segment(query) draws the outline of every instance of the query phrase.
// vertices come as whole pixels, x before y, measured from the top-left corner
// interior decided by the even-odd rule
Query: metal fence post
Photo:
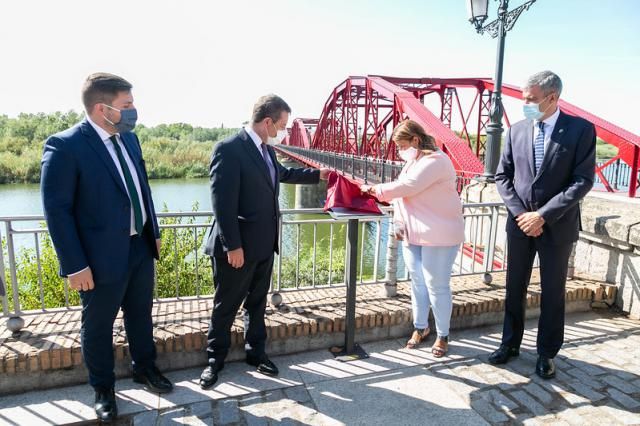
[[[3,316],[8,314],[7,291],[8,287],[6,282],[5,284],[5,276],[4,251],[2,243],[2,231],[0,228],[0,298],[2,301]]]
[[[18,335],[24,326],[24,319],[20,317],[21,310],[20,306],[19,291],[17,279],[17,274],[15,254],[15,249],[13,241],[12,226],[11,221],[7,221],[6,224],[7,244],[9,263],[11,282],[11,286],[13,297],[13,309],[14,311],[7,322],[6,326],[14,335]]]
[[[359,359],[368,358],[368,354],[355,342],[355,314],[356,296],[357,274],[358,236],[359,219],[349,219],[347,225],[347,245],[345,267],[346,289],[345,332],[345,344],[343,348],[330,348],[332,354],[339,360],[344,362]]]

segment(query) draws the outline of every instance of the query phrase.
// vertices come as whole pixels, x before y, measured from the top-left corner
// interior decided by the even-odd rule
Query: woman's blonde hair
[[[406,119],[397,125],[393,132],[393,140],[401,140],[412,141],[414,137],[417,137],[419,141],[419,150],[437,151],[438,149],[434,138],[426,133],[422,126],[416,122],[410,119]]]

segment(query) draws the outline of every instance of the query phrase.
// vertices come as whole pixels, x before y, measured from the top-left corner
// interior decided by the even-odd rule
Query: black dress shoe
[[[207,366],[203,371],[200,377],[199,384],[202,389],[207,389],[213,386],[217,382],[218,378],[218,374],[224,367],[224,363],[217,363]]]
[[[548,358],[543,356],[539,356],[536,365],[536,374],[544,379],[551,379],[555,377],[556,371],[555,364],[552,358]]]
[[[490,355],[488,359],[489,363],[494,365],[507,363],[510,358],[519,356],[519,349],[515,348],[502,344],[501,344],[499,348]]]
[[[114,389],[113,387],[109,388],[95,388],[95,403],[94,407],[97,418],[101,423],[111,423],[117,416],[117,407]]]
[[[149,390],[161,394],[171,392],[173,389],[173,384],[162,374],[155,365],[136,371],[134,369],[133,378],[134,382],[143,384]]]
[[[279,374],[279,370],[272,361],[270,361],[266,354],[256,355],[247,352],[246,363],[253,366],[257,367],[257,371],[260,373],[271,376],[276,376]]]

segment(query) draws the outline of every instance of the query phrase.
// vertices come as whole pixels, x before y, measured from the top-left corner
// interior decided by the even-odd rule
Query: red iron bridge
[[[356,180],[370,182],[383,182],[395,178],[401,167],[391,135],[393,129],[400,121],[409,118],[421,124],[453,162],[458,174],[459,189],[472,178],[482,175],[486,135],[486,128],[490,121],[491,97],[494,84],[490,78],[403,78],[379,76],[349,77],[332,90],[318,119],[296,118],[289,130],[289,135],[276,149],[283,155],[312,166],[329,166],[350,175]],[[639,185],[640,137],[561,99],[559,105],[563,112],[586,119],[595,125],[598,137],[604,142],[617,148],[617,155],[598,162],[596,169],[596,190],[624,193],[635,198]],[[522,100],[522,89],[511,85],[502,85],[502,95]],[[436,113],[428,109],[424,102],[437,94],[440,108]],[[461,124],[461,130],[457,132],[452,129],[453,119]],[[508,111],[505,112],[506,127],[510,126]],[[458,96],[466,91],[476,95]]]

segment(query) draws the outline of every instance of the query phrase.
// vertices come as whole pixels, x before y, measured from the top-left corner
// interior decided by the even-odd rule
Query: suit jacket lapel
[[[261,152],[260,153],[258,149],[252,139],[243,128],[240,132],[240,136],[243,141],[243,146],[249,154],[250,158],[255,162],[258,167],[258,169],[262,171],[263,176],[268,182],[270,187],[275,191],[275,189],[272,184],[272,180],[269,175],[269,171]]]
[[[100,138],[89,122],[85,120],[81,125],[81,130],[87,139],[91,147],[92,147],[104,164],[119,188],[127,195],[127,192],[121,177],[112,158],[107,149],[104,143]]]
[[[559,143],[566,133],[566,115],[560,112],[559,116],[557,120],[552,134],[548,145],[543,158],[543,161],[534,181],[537,180],[544,171],[551,161],[556,153],[560,145]]]

